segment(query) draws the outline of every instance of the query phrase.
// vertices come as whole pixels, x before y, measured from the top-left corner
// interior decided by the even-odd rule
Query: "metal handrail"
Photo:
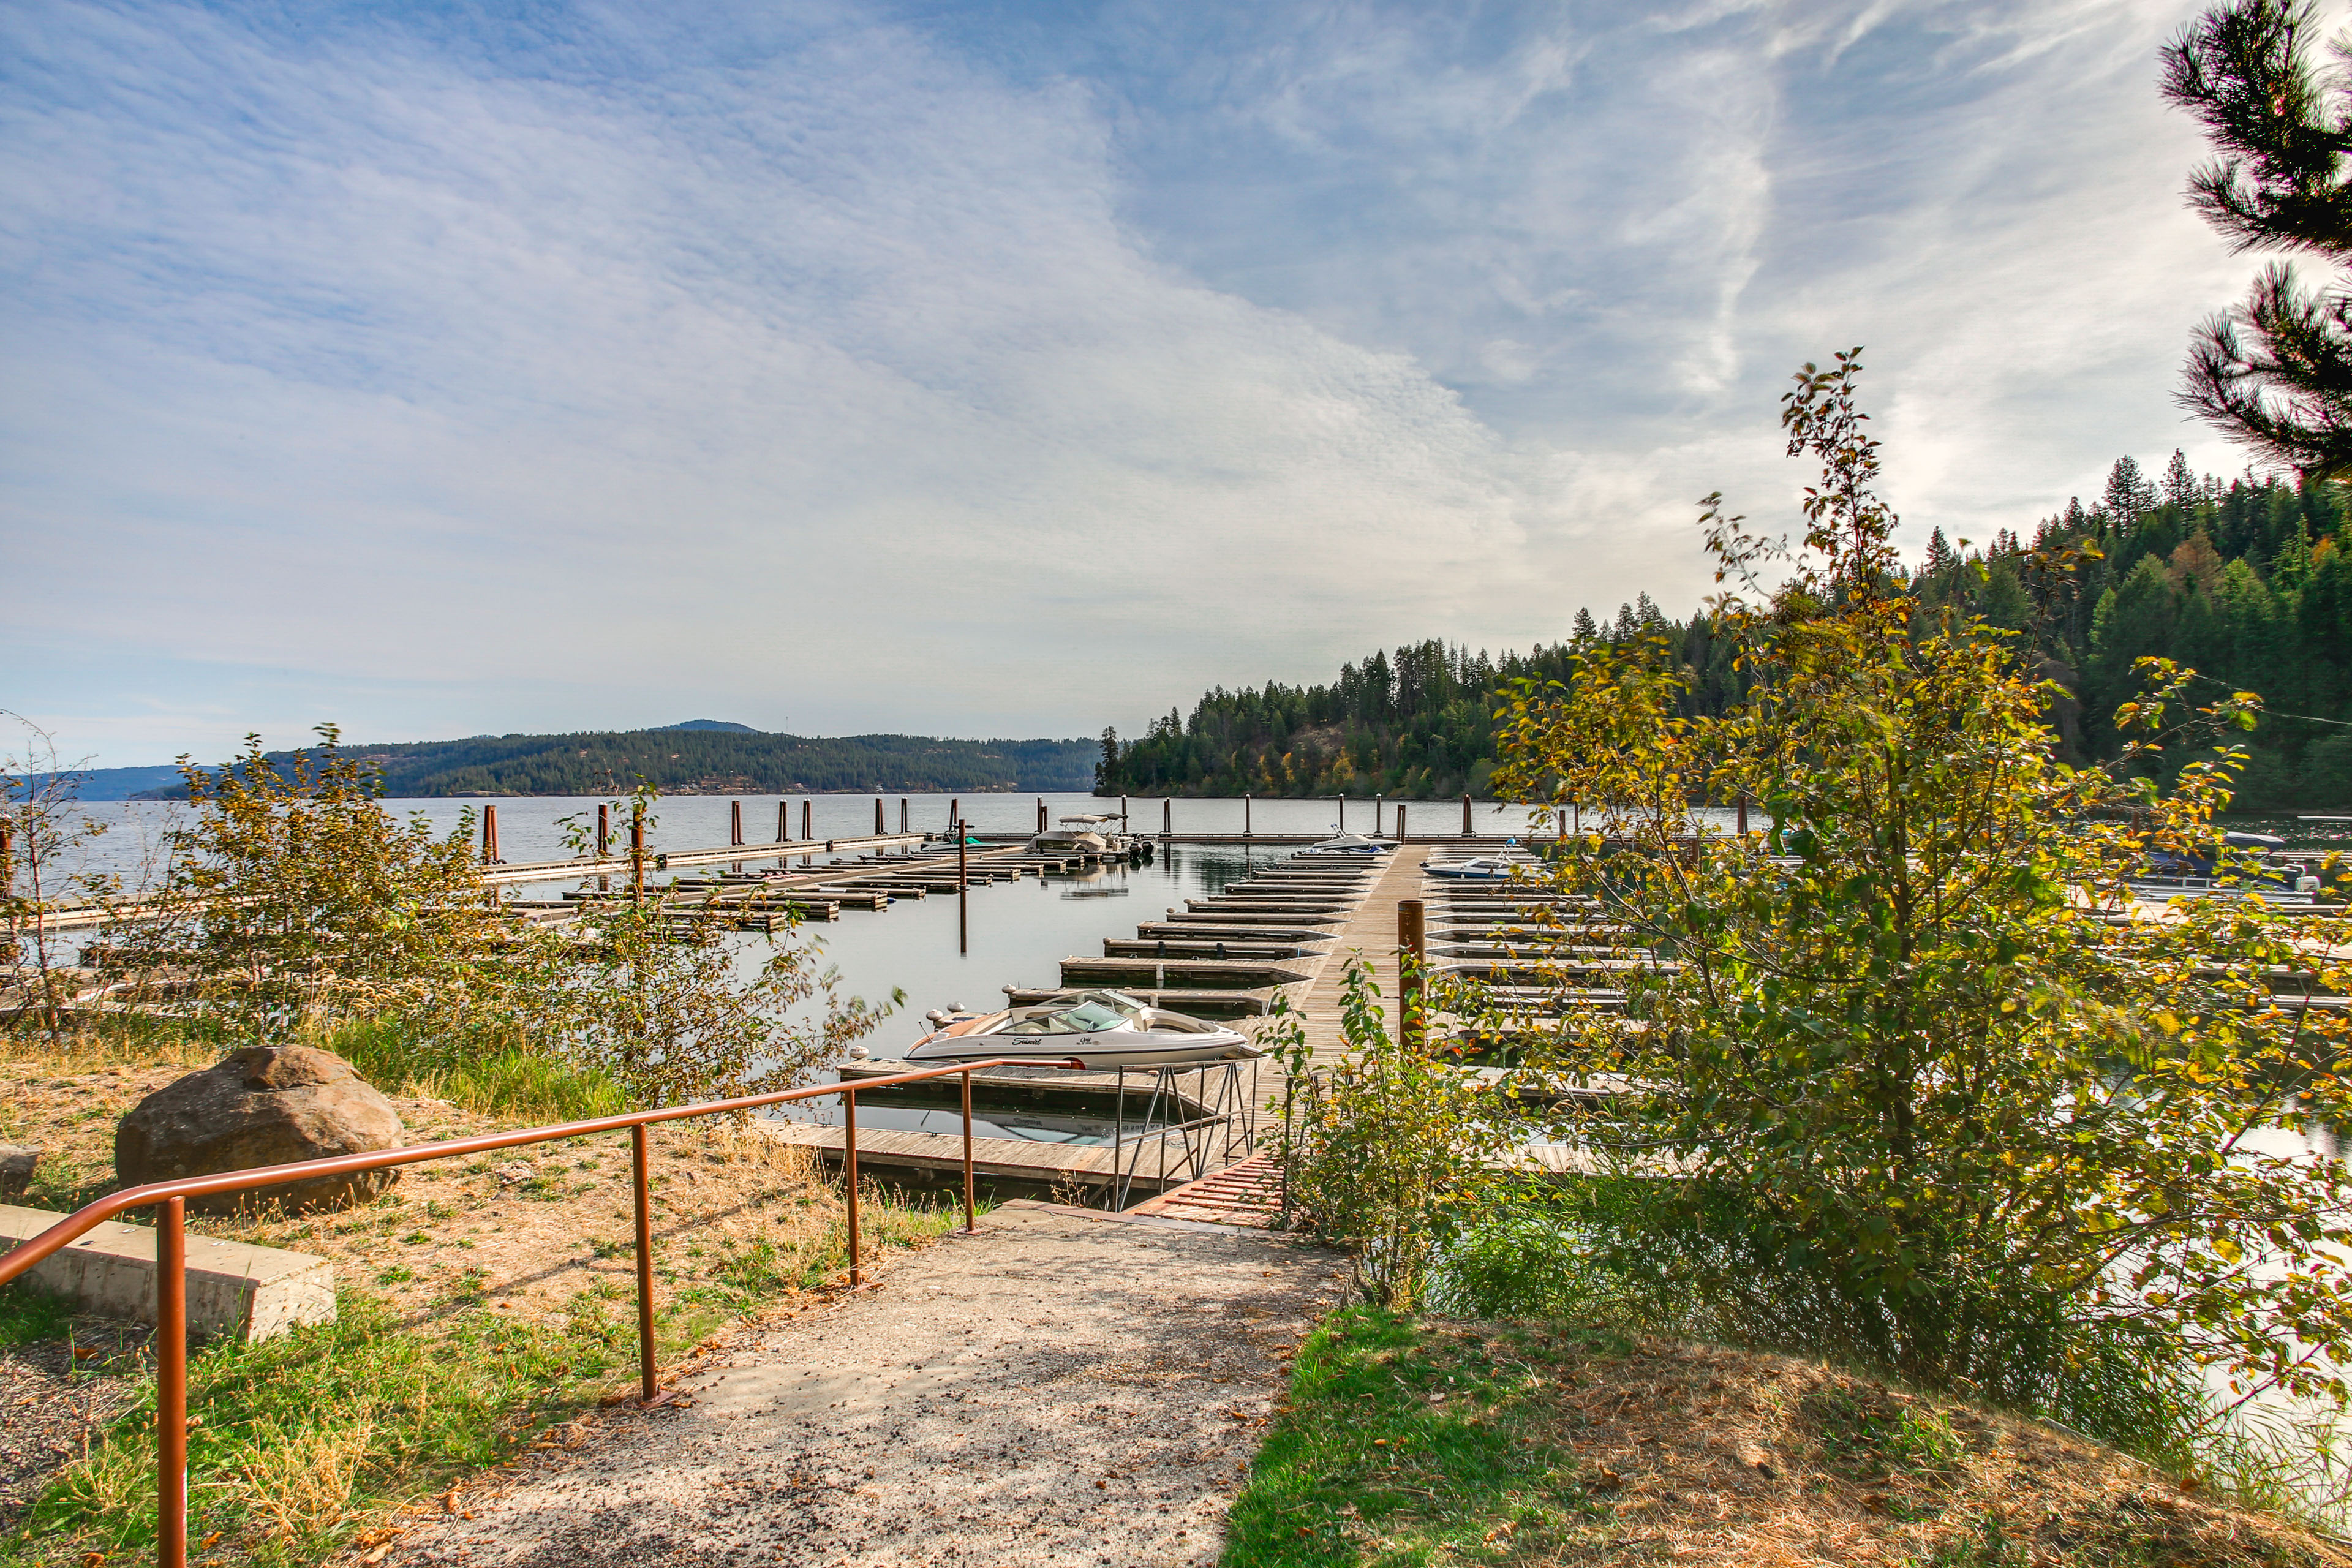
[[[185,1568],[187,1530],[186,1432],[185,1200],[337,1174],[348,1174],[628,1129],[633,1142],[641,1400],[649,1405],[658,1400],[652,1293],[648,1125],[659,1122],[735,1112],[832,1094],[844,1096],[848,1261],[851,1288],[861,1288],[856,1095],[861,1091],[952,1075],[961,1075],[965,1233],[976,1229],[971,1074],[1001,1066],[1083,1067],[1076,1058],[1042,1062],[1034,1058],[990,1058],[862,1079],[853,1084],[828,1084],[401,1148],[146,1184],[99,1198],[0,1257],[0,1285],[9,1282],[98,1226],[130,1209],[153,1205],[158,1211],[156,1335],[158,1349],[158,1560],[163,1568]]]

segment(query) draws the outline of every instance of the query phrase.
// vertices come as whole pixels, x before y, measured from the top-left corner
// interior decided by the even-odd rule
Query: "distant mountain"
[[[83,800],[120,800],[149,796],[154,792],[170,790],[181,784],[183,779],[176,766],[157,766],[65,770],[62,775],[75,782],[75,794]],[[44,787],[53,775],[43,774],[33,777],[35,787]]]
[[[464,740],[345,747],[345,752],[381,768],[384,795],[399,797],[601,795],[625,793],[643,781],[669,795],[710,794],[1070,792],[1090,789],[1099,742],[1087,740],[964,740],[881,734],[822,739],[764,733],[736,724],[700,721],[657,730],[469,738]],[[89,799],[184,796],[186,787],[173,769],[117,769],[93,772],[82,793]],[[100,774],[148,774],[136,789]],[[296,753],[268,753],[280,763]]]

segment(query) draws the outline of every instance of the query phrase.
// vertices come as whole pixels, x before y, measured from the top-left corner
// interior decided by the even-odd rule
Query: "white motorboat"
[[[1350,833],[1342,833],[1334,837],[1315,843],[1297,852],[1296,858],[1315,858],[1357,859],[1370,859],[1391,851],[1394,845]]]
[[[1001,1058],[1054,1062],[1076,1061],[1088,1068],[1176,1066],[1256,1057],[1262,1054],[1249,1037],[1225,1026],[1150,1005],[1117,991],[1088,991],[1071,1000],[985,1015],[930,1014],[934,1031],[904,1054],[909,1063],[938,1063]]]
[[[1510,880],[1518,867],[1533,867],[1532,861],[1507,859],[1496,857],[1480,857],[1464,860],[1442,863],[1433,862],[1425,865],[1423,870],[1427,876],[1452,880]]]

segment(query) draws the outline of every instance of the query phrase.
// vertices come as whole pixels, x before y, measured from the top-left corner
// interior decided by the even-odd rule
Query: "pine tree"
[[[2343,160],[2352,150],[2352,92],[2317,69],[2306,43],[2317,22],[2311,0],[2231,0],[2183,32],[2164,52],[2163,95],[2201,121],[2220,154],[2190,177],[2190,204],[2241,252],[2260,248],[2305,250],[2339,264],[2352,258],[2352,195]],[[2271,462],[2291,468],[2308,480],[2352,473],[2352,295],[2305,292],[2286,262],[2266,267],[2242,304],[2206,320],[2194,336],[2180,401]],[[2338,62],[2352,58],[2337,45]]]
[[[2119,458],[2112,468],[2103,496],[2102,507],[2113,519],[2119,533],[2128,537],[2141,519],[2158,504],[2155,489],[2147,483],[2136,460],[2127,456]]]
[[[1924,574],[1934,575],[1945,571],[1957,559],[1940,526],[1937,526],[1931,532],[1924,562]]]
[[[2182,451],[2176,447],[2166,468],[2162,482],[2163,502],[2179,509],[2185,514],[2194,509],[2200,497],[2200,484]]]
[[[1589,645],[1600,637],[1599,627],[1589,609],[1580,607],[1577,613],[1572,625],[1572,638],[1579,646]]]

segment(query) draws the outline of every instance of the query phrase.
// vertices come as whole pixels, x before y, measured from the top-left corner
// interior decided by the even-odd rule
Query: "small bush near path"
[[[1404,1316],[1361,1306],[1335,1314],[1300,1346],[1290,1394],[1233,1510],[1223,1568],[1390,1568],[1442,1563],[1879,1564],[1944,1568],[2311,1568],[2352,1563],[2352,1553],[2266,1517],[2208,1504],[2134,1460],[2053,1430],[1790,1358],[1578,1326]]]

